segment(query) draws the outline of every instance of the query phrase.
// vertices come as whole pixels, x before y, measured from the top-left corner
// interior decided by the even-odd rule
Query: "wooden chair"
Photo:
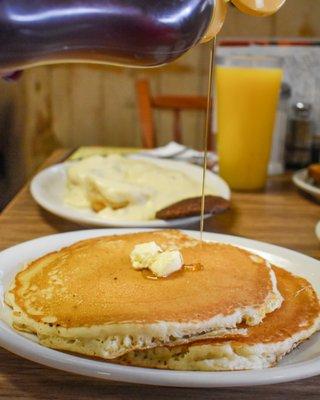
[[[198,110],[206,113],[207,104],[207,100],[206,96],[193,96],[166,95],[152,96],[149,83],[147,80],[138,80],[136,83],[136,89],[139,117],[141,128],[142,142],[143,148],[153,148],[157,146],[156,130],[154,121],[153,112],[154,109],[165,110],[172,110],[174,114],[173,133],[173,140],[181,144],[182,137],[181,126],[181,112],[189,110]],[[208,148],[211,149],[211,133],[208,139]]]

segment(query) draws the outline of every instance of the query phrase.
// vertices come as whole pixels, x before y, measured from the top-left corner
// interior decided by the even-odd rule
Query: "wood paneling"
[[[320,16],[320,1],[316,0],[287,0],[287,2],[283,9],[278,13],[275,19],[275,31],[278,35],[285,36],[316,37],[320,37],[320,26],[319,22]]]
[[[208,55],[208,46],[201,45],[191,51],[175,63],[161,68],[145,70],[137,70],[108,66],[78,65],[62,65],[38,68],[26,71],[22,79],[16,84],[0,83],[0,111],[4,109],[3,104],[11,105],[14,130],[9,134],[23,138],[23,153],[24,165],[20,168],[30,174],[57,144],[70,146],[98,144],[120,146],[137,146],[141,145],[136,106],[135,82],[138,77],[147,77],[150,81],[153,92],[157,94],[179,94],[206,95]],[[278,14],[268,18],[255,18],[244,15],[231,6],[221,36],[226,37],[244,37],[253,36],[268,37],[276,35],[295,36],[320,36],[320,2],[312,0],[289,0]],[[183,115],[182,122],[184,142],[189,146],[200,147],[204,120],[202,113],[188,112]],[[172,138],[173,113],[162,111],[155,114],[160,146]]]

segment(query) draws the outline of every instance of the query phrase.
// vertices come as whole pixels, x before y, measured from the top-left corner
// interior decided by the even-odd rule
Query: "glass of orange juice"
[[[217,108],[217,140],[220,174],[229,184],[233,190],[260,190],[265,186],[272,141],[272,136],[283,73],[281,58],[271,57],[259,57],[250,56],[229,56],[218,58],[215,77]]]

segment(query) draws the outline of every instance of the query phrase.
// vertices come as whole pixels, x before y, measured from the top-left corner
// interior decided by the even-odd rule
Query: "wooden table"
[[[0,348],[0,399],[14,398],[31,399],[113,399],[190,399],[255,399],[283,399],[284,397],[293,399],[320,399],[320,376],[292,383],[260,387],[221,389],[187,389],[152,387],[101,381],[73,375],[44,367],[23,359]],[[233,193],[232,211],[225,214],[208,220],[205,227],[206,231],[211,231],[243,236],[287,247],[320,259],[320,244],[314,233],[315,224],[320,218],[320,206],[298,192],[292,184],[289,175],[270,178],[266,191],[261,193]],[[34,238],[50,234],[81,229],[78,225],[65,221],[42,210],[32,201],[27,185],[17,195],[0,216],[0,250],[16,244]],[[61,150],[56,152],[46,161],[45,166],[63,160],[68,152]],[[199,229],[194,224],[190,229]]]

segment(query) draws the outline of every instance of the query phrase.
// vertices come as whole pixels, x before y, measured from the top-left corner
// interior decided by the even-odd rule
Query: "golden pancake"
[[[16,329],[36,333],[43,344],[52,347],[111,359],[131,350],[152,347],[209,331],[220,331],[224,336],[226,328],[234,328],[243,321],[253,325],[261,322],[265,315],[280,306],[282,298],[277,289],[273,271],[264,260],[241,249],[229,245],[201,242],[174,230],[167,230],[96,238],[82,241],[34,261],[16,276],[13,286],[6,296],[6,301],[13,309],[13,322]],[[166,278],[154,280],[148,279],[143,271],[134,270],[131,265],[130,254],[136,244],[154,241],[164,249],[180,249],[186,265],[201,264],[201,269],[179,271]]]
[[[188,345],[169,347],[160,347],[143,351],[136,351],[126,354],[120,361],[126,363],[145,367],[164,368],[179,370],[232,370],[265,368],[273,365],[300,343],[308,338],[320,328],[320,310],[318,298],[312,287],[305,279],[295,276],[280,268],[274,267],[279,289],[284,299],[281,307],[272,313],[267,315],[263,322],[259,325],[248,328],[246,336],[239,336],[229,337],[225,340],[217,339],[207,339],[194,342]]]

